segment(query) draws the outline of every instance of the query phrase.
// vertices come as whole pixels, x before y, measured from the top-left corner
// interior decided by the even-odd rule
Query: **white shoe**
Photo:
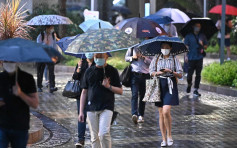
[[[228,58],[227,57],[227,61],[230,61],[232,59]]]
[[[137,115],[133,115],[132,118],[132,122],[133,120],[134,124],[137,124],[138,119]]]
[[[167,146],[167,142],[166,141],[162,141],[161,143],[161,147],[166,147]]]
[[[137,122],[140,123],[144,123],[144,118],[141,116],[140,115]]]
[[[167,138],[167,142],[168,146],[172,146],[174,142],[173,143],[173,139]]]

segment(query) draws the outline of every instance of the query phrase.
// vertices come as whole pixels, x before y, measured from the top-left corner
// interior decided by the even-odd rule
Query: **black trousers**
[[[55,87],[55,80],[54,67],[55,67],[54,63],[37,63],[37,84],[38,88],[42,88],[43,86],[42,87],[43,76],[44,70],[46,65],[47,65],[49,73],[49,82],[50,88]]]
[[[203,59],[199,59],[201,60],[189,60],[188,63],[188,69],[187,82],[190,87],[192,84],[192,79],[194,71],[196,72],[195,82],[194,84],[194,88],[198,89],[200,84],[201,78],[201,73],[203,66]]]

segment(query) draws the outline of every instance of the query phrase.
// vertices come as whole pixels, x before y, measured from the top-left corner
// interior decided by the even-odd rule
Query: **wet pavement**
[[[172,114],[173,120],[172,127],[172,131],[174,142],[173,148],[232,148],[237,147],[236,141],[237,139],[237,98],[201,91],[202,97],[196,98],[187,97],[184,92],[185,88],[185,83],[181,80],[179,85],[180,105],[172,108]],[[122,96],[116,95],[116,109],[120,114],[117,119],[115,125],[112,126],[111,133],[113,144],[113,148],[141,148],[145,147],[150,148],[158,148],[162,139],[158,124],[158,113],[157,109],[153,104],[149,103],[146,105],[145,120],[145,124],[134,125],[131,120],[130,107],[130,103],[131,93],[130,89],[125,88]],[[65,135],[66,138],[62,139],[57,135],[53,140],[49,137],[47,141],[51,140],[51,147],[73,148],[74,144],[77,139],[77,116],[76,101],[73,99],[68,99],[61,96],[62,90],[65,84],[70,79],[71,74],[61,73],[56,75],[57,86],[59,87],[59,91],[51,95],[45,88],[44,93],[40,93],[40,106],[36,111],[52,119],[51,121],[57,122],[64,130],[55,130],[58,132],[62,132],[61,135]],[[86,136],[86,148],[90,147],[89,131],[87,127]],[[31,146],[32,147],[47,147],[44,142]]]

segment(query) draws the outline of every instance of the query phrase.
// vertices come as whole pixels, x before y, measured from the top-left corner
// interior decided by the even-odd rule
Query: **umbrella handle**
[[[101,23],[99,21],[99,29],[101,29]]]

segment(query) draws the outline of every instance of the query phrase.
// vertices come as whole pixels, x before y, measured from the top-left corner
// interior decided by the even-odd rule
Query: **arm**
[[[25,94],[21,89],[17,81],[16,86],[13,87],[13,94],[19,97],[29,106],[35,109],[38,107],[39,103],[38,95],[37,93]]]
[[[105,78],[107,79],[104,79],[102,84],[103,86],[111,91],[116,94],[122,95],[123,94],[123,90],[122,87],[116,87],[111,85],[109,79],[110,78]]]
[[[72,78],[75,80],[80,80],[82,72],[81,65],[81,61],[79,61],[76,67]]]
[[[132,52],[132,48],[129,48],[126,53],[125,57],[125,61],[128,62],[132,62],[133,61],[133,57],[130,55],[132,55],[131,50]]]
[[[42,37],[40,33],[37,38],[37,43],[42,43],[43,41],[42,42]]]
[[[152,77],[163,74],[163,72],[159,71],[157,73],[157,69],[156,65],[157,67],[156,62],[158,57],[159,58],[158,56],[154,56],[154,58],[153,58],[149,67],[149,72]]]
[[[81,94],[80,103],[80,110],[79,117],[78,118],[79,122],[85,122],[84,119],[84,109],[85,105],[88,92],[88,90],[87,89],[83,89]]]

